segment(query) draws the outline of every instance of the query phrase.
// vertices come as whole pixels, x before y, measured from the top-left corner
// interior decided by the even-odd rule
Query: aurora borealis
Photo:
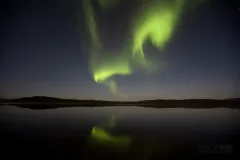
[[[15,0],[10,0],[3,5],[5,14],[3,20],[5,24],[1,26],[2,43],[0,70],[1,74],[0,85],[0,98],[14,98],[28,96],[49,96],[63,98],[119,100],[136,100],[162,98],[171,99],[198,98],[223,98],[238,97],[240,93],[236,86],[239,86],[238,61],[237,63],[239,46],[237,42],[238,28],[236,27],[239,8],[233,1],[201,0],[197,1],[183,0],[162,0],[158,1],[152,0],[133,1],[123,0],[94,0],[92,4],[90,0],[49,1],[41,0],[35,1],[25,0],[21,3]]]
[[[150,0],[136,3],[142,3],[139,8],[134,10],[137,13],[132,13],[131,17],[130,28],[132,35],[128,35],[132,38],[132,42],[131,50],[127,50],[128,54],[120,53],[116,58],[114,53],[107,55],[107,58],[102,52],[108,52],[108,50],[102,47],[98,33],[99,32],[96,21],[96,17],[93,5],[94,0],[84,0],[83,5],[86,22],[90,37],[91,41],[90,54],[90,63],[93,76],[95,82],[100,83],[106,84],[110,89],[113,93],[117,94],[117,82],[113,79],[115,75],[130,75],[134,71],[132,66],[133,60],[138,66],[146,67],[151,70],[151,65],[149,61],[145,58],[144,47],[145,42],[150,38],[151,44],[161,50],[171,38],[173,34],[174,29],[183,9],[184,4],[185,0],[158,1]],[[112,0],[108,1],[100,1],[99,5],[101,6],[104,11],[108,3],[112,3]],[[113,7],[117,7],[116,5]]]

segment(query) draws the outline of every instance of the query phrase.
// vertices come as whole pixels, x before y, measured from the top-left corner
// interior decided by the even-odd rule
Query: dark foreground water
[[[116,160],[119,159],[149,159],[178,159],[182,158],[197,159],[215,158],[222,159],[239,159],[238,155],[240,142],[238,138],[240,134],[240,110],[223,108],[209,109],[162,109],[131,107],[111,107],[85,108],[81,107],[38,110],[34,110],[12,106],[0,106],[0,123],[1,127],[0,134],[0,140],[2,148],[0,156],[5,157],[0,159],[10,159],[16,157],[26,159],[108,159]],[[97,127],[116,137],[120,137],[124,136],[129,138],[128,146],[116,148],[114,146],[106,147],[105,139],[100,132],[95,134],[102,143],[92,143],[93,136],[92,131],[93,127]],[[108,122],[113,115],[115,126],[111,127]],[[109,143],[124,144],[112,139]]]

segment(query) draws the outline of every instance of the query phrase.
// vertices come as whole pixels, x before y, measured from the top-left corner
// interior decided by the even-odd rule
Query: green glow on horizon
[[[118,94],[118,89],[116,80],[113,78],[117,75],[124,76],[130,75],[135,72],[135,70],[139,68],[146,69],[149,71],[154,71],[155,64],[145,57],[144,46],[147,41],[151,42],[153,46],[157,47],[160,51],[167,45],[173,36],[175,29],[181,15],[186,0],[143,0],[138,2],[143,4],[139,7],[138,7],[135,12],[131,15],[132,17],[130,28],[131,29],[130,42],[123,51],[119,51],[119,54],[114,53],[110,53],[106,51],[107,49],[103,48],[101,44],[100,38],[94,10],[92,4],[93,0],[84,0],[84,11],[87,28],[89,29],[89,33],[91,44],[90,48],[89,65],[90,70],[94,80],[97,83],[106,85],[114,94]],[[97,0],[104,11],[111,6],[117,7],[117,4],[121,1],[115,0]],[[130,48],[131,49],[126,51],[126,48]]]
[[[113,58],[115,57],[108,57],[104,59],[103,63],[100,64],[99,62],[94,64],[95,66],[92,73],[93,73],[93,77],[95,81],[95,82],[99,83],[104,84],[114,93],[117,94],[117,84],[115,80],[109,78],[113,75],[129,75],[133,72],[132,71],[129,61],[123,57],[117,58],[119,57]]]

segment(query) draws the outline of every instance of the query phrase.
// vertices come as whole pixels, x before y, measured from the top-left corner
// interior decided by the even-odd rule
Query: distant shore
[[[48,97],[35,96],[33,97],[27,97],[16,99],[1,99],[0,101],[0,105],[11,105],[20,107],[24,108],[39,109],[49,109],[65,107],[98,107],[121,106],[136,106],[150,108],[227,108],[240,109],[240,98],[230,99],[219,100],[207,99],[197,99],[175,100],[154,100],[134,101],[130,102],[116,101],[91,100],[82,100],[68,99],[64,99]]]

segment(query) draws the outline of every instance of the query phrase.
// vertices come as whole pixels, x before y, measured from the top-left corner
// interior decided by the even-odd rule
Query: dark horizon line
[[[239,109],[240,103],[240,98],[228,99],[221,100],[207,99],[189,99],[179,100],[173,99],[169,100],[163,99],[145,100],[139,101],[117,101],[95,100],[87,100],[67,99],[63,99],[51,97],[39,96],[33,96],[31,97],[25,97],[17,99],[0,99],[0,104],[18,106],[22,108],[39,109],[51,109],[55,108],[74,107],[98,107],[121,106],[136,106],[148,108],[204,108],[230,108]]]
[[[240,101],[240,97],[238,98],[226,98],[222,99],[206,98],[194,98],[178,99],[160,99],[162,98],[156,99],[158,98],[154,99],[150,99],[138,100],[130,101],[132,100],[109,100],[93,99],[78,99],[66,98],[62,98],[46,96],[28,96],[28,97],[12,98],[0,98],[0,100],[17,100],[31,98],[50,98],[62,100],[66,100],[81,101],[90,101],[88,100],[95,101],[100,101],[117,102],[135,102],[148,101],[161,100],[172,101],[176,101],[193,100],[228,100],[239,99]]]

